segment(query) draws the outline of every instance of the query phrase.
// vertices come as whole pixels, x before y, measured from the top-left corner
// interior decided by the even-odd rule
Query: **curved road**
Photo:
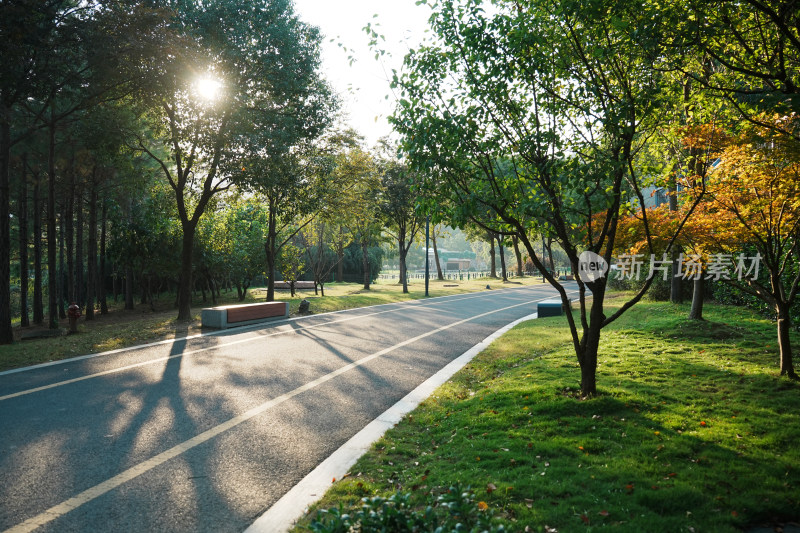
[[[504,325],[535,311],[535,302],[556,295],[550,286],[535,286],[428,299],[300,318],[212,335],[201,336],[0,374],[0,531],[242,531],[308,473],[359,430],[456,357]]]

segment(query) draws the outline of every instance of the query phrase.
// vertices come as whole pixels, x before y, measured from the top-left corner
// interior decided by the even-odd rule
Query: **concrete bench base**
[[[202,309],[201,314],[202,327],[206,327],[224,329],[230,327],[254,324],[277,319],[288,318],[289,314],[289,304],[285,302],[263,302],[259,303],[225,306]]]
[[[537,306],[537,310],[538,318],[541,318],[555,316],[559,316],[563,314],[563,308],[561,300],[548,300],[546,301],[538,302]]]

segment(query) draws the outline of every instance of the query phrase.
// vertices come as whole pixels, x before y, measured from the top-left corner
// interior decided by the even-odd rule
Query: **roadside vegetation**
[[[24,335],[44,335],[37,338],[31,338],[3,347],[3,356],[0,360],[0,371],[8,369],[121,348],[139,344],[199,334],[210,330],[201,328],[200,311],[203,307],[212,307],[211,301],[204,303],[197,298],[193,305],[195,312],[189,322],[176,320],[172,298],[168,297],[156,302],[154,308],[149,304],[139,304],[134,310],[124,310],[121,300],[116,306],[113,301],[108,314],[96,316],[94,321],[88,322],[80,317],[77,334],[66,335],[67,320],[62,320],[62,329],[55,331],[55,336],[46,336],[53,332],[47,328],[27,329]],[[370,290],[364,290],[360,283],[326,283],[324,297],[314,295],[314,290],[298,291],[295,298],[289,298],[289,291],[276,291],[276,300],[290,302],[290,315],[297,316],[300,303],[304,298],[310,302],[310,312],[315,314],[424,298],[424,282],[413,281],[408,284],[409,293],[403,293],[403,286],[394,281],[379,281],[372,283]],[[431,280],[428,293],[433,297],[483,290],[488,285],[495,289],[518,287],[531,284],[541,284],[541,278],[527,277],[504,283],[496,279],[449,280],[443,281]],[[248,291],[245,301],[240,302],[235,291],[222,293],[216,305],[232,305],[265,301],[267,288],[253,288]]]
[[[796,446],[800,430],[797,408],[798,383],[779,378],[775,362],[778,355],[772,323],[741,307],[707,305],[705,323],[686,319],[688,305],[648,302],[639,304],[609,329],[601,349],[598,371],[604,385],[596,397],[581,400],[576,362],[564,317],[541,319],[520,325],[502,337],[375,444],[342,481],[337,481],[295,530],[331,530],[320,525],[371,503],[361,498],[388,498],[395,493],[408,495],[408,507],[420,513],[453,490],[469,490],[471,507],[511,531],[583,531],[606,526],[625,531],[735,531],[757,525],[776,525],[797,520],[800,497],[800,453]],[[618,295],[610,300],[611,305],[622,301]]]

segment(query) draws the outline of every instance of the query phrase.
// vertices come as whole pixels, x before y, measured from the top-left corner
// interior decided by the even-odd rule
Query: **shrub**
[[[505,531],[502,525],[491,525],[492,512],[479,509],[481,504],[474,502],[469,491],[463,491],[457,487],[451,487],[449,491],[435,498],[431,495],[424,510],[412,504],[410,494],[396,493],[387,499],[381,497],[363,498],[361,508],[351,513],[346,512],[342,507],[335,509],[321,510],[310,526],[311,530],[318,533],[346,533],[352,531],[369,532],[373,531],[412,532],[446,532],[454,531],[499,533]]]

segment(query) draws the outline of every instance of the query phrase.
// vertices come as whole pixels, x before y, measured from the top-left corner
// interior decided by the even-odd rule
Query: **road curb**
[[[442,385],[499,337],[520,323],[537,318],[538,314],[534,313],[517,320],[499,329],[452,361],[421,384],[357,433],[307,475],[254,522],[244,533],[282,533],[289,530],[314,502],[320,499],[335,479],[341,479],[362,455],[368,451],[371,445]]]

